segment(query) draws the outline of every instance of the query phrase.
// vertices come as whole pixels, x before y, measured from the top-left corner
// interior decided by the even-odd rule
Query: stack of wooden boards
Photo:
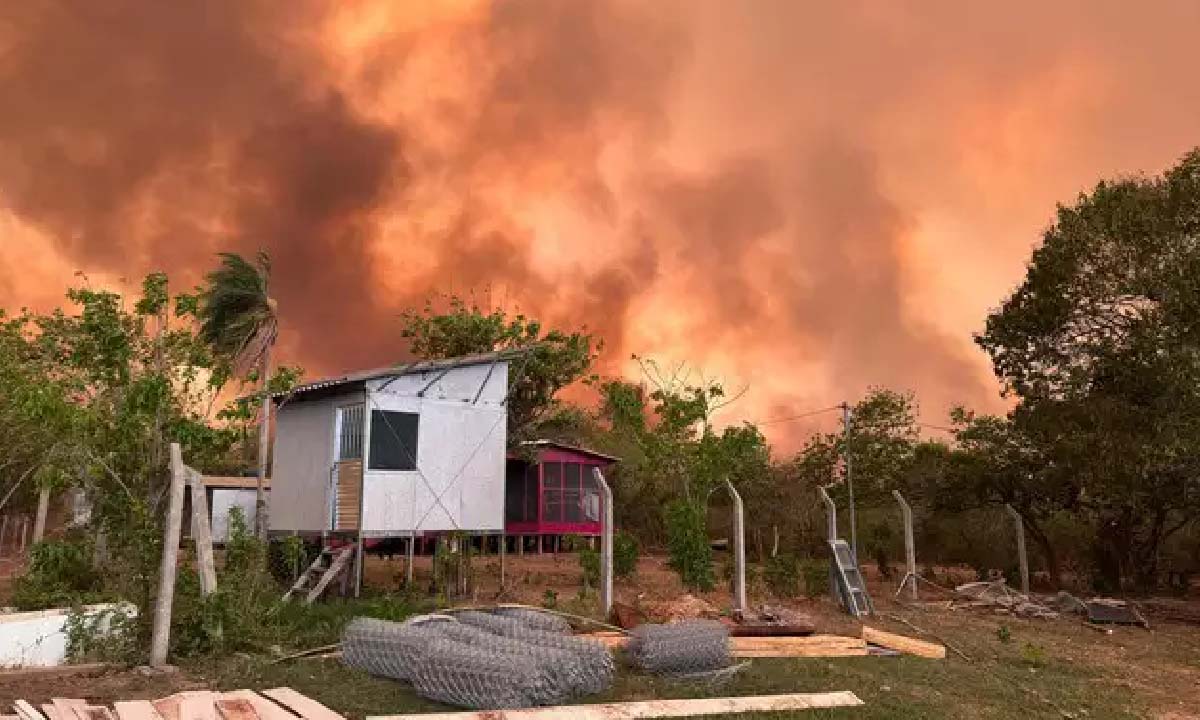
[[[729,638],[731,654],[736,658],[793,658],[816,657],[846,657],[865,656],[871,654],[870,645],[927,658],[944,659],[947,651],[944,646],[864,626],[861,638],[833,635],[742,637],[737,636]],[[626,635],[616,632],[596,632],[582,636],[600,642],[612,649],[623,647],[628,640]]]
[[[313,700],[290,688],[276,688],[258,693],[248,690],[238,690],[229,692],[197,691],[182,692],[154,701],[141,700],[114,702],[112,709],[101,705],[90,705],[83,700],[56,698],[38,707],[19,699],[14,705],[16,716],[0,716],[4,720],[319,720],[345,720],[342,716]]]
[[[56,699],[37,708],[22,699],[16,702],[17,715],[0,717],[21,720],[345,720],[341,715],[289,688],[276,688],[259,694],[249,690],[226,692],[197,691],[180,693],[155,701],[115,702],[112,710],[77,699]],[[371,716],[366,720],[554,720],[565,718],[576,720],[632,720],[636,718],[688,717],[755,712],[778,712],[810,709],[860,706],[863,702],[851,691],[760,696],[652,701],[534,708],[514,710],[381,716]]]

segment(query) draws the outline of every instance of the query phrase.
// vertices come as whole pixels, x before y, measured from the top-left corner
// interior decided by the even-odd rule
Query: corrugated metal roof
[[[620,458],[615,456],[553,440],[545,439],[522,441],[520,444],[524,446],[539,447],[551,447],[571,451],[604,459],[614,462],[619,462]]]
[[[307,393],[350,385],[361,385],[370,380],[430,372],[510,360],[525,353],[527,349],[514,349],[435,360],[419,361],[387,367],[361,371],[314,381],[297,386],[287,393],[277,393],[273,396],[276,400],[286,397],[294,398]]]

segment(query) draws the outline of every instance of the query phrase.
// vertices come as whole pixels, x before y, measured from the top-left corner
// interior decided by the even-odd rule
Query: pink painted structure
[[[600,495],[591,470],[597,467],[603,470],[619,460],[615,457],[550,441],[540,440],[525,444],[534,453],[532,462],[514,454],[509,455],[506,466],[505,533],[511,535],[559,536],[564,535],[599,536],[601,532],[600,516],[588,517],[585,500],[589,495]]]

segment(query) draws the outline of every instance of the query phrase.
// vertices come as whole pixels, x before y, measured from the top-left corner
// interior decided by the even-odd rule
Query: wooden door
[[[336,422],[337,449],[333,476],[334,494],[332,528],[337,531],[354,531],[360,528],[363,472],[364,404],[357,403],[338,407]]]

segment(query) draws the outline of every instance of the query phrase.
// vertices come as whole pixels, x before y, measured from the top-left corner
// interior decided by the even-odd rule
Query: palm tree
[[[227,362],[234,374],[245,377],[251,368],[257,368],[262,397],[259,421],[259,444],[255,528],[256,535],[265,541],[267,533],[267,510],[264,488],[268,462],[270,431],[270,401],[269,384],[272,367],[272,351],[277,335],[277,302],[268,295],[270,260],[266,252],[259,252],[254,265],[236,253],[220,253],[220,265],[207,275],[207,286],[203,291],[199,317],[201,321],[200,338],[209,345],[217,356]]]

